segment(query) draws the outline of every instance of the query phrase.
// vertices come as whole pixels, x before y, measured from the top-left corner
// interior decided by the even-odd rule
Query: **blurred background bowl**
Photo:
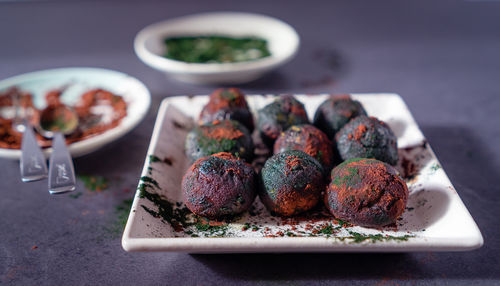
[[[263,15],[237,12],[212,12],[185,16],[153,24],[141,30],[137,35],[134,42],[134,48],[137,55],[145,64],[183,82],[198,84],[237,84],[252,81],[291,60],[297,52],[300,40],[296,31],[288,24],[278,19]],[[267,41],[271,56],[251,61],[231,63],[191,63],[174,60],[164,57],[166,50],[164,40],[169,37],[190,36],[202,36],[219,35],[234,37],[246,37],[251,36],[261,38]]]

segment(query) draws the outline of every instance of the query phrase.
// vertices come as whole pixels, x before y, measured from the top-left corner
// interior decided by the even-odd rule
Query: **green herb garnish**
[[[85,188],[91,191],[102,191],[107,189],[109,185],[108,184],[108,180],[105,178],[101,176],[81,175],[76,176],[84,183]]]
[[[173,37],[165,39],[166,50],[165,57],[170,59],[192,63],[226,63],[250,61],[270,56],[270,52],[267,46],[267,41],[256,37],[235,38],[224,36],[201,36]]]

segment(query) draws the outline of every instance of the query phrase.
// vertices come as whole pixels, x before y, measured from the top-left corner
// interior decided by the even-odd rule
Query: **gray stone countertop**
[[[391,285],[438,284],[462,285],[499,284],[500,230],[498,226],[500,194],[500,1],[168,1],[38,1],[0,2],[0,78],[48,68],[75,66],[103,67],[124,72],[141,79],[152,92],[152,106],[144,121],[128,135],[90,155],[75,159],[76,173],[102,176],[108,179],[109,188],[101,192],[89,192],[79,180],[78,187],[79,197],[49,196],[45,181],[27,184],[20,181],[17,161],[0,158],[0,285],[282,285],[322,285],[345,284]],[[485,244],[481,249],[469,252],[447,253],[355,254],[273,254],[193,255],[178,253],[127,253],[122,249],[120,240],[127,201],[133,198],[147,150],[159,103],[164,97],[182,94],[207,94],[215,88],[189,85],[171,80],[141,63],[133,52],[132,43],[135,34],[144,26],[163,19],[199,12],[220,10],[255,12],[280,18],[296,28],[301,37],[301,48],[296,58],[287,65],[255,82],[239,86],[247,93],[396,92],[403,97],[484,236]]]

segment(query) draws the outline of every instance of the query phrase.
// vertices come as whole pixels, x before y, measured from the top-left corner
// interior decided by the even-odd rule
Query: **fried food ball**
[[[332,96],[324,101],[318,108],[314,117],[314,125],[327,134],[328,137],[333,140],[337,132],[353,118],[362,115],[366,115],[366,112],[360,102],[352,99],[349,95],[338,95],[336,96]]]
[[[284,131],[293,125],[310,123],[309,121],[303,104],[290,95],[282,95],[277,98],[274,101],[258,111],[258,129],[265,144],[271,147],[273,146],[274,142],[278,137],[282,131]]]
[[[184,176],[182,182],[182,189],[186,205],[194,214],[210,218],[220,218],[235,215],[243,212],[249,209],[255,199],[256,193],[256,181],[257,177],[252,166],[229,153],[223,152],[198,159],[188,170]]]
[[[243,93],[238,88],[221,88],[216,90],[210,95],[208,103],[203,108],[199,116],[199,124],[204,124],[212,122],[216,120],[225,120],[229,119],[238,121],[244,125],[251,132],[254,128],[254,122],[252,114],[249,109],[248,105]]]
[[[274,154],[275,154],[289,150],[299,150],[304,152],[316,159],[321,163],[326,173],[329,173],[334,164],[335,145],[334,145],[323,132],[314,126],[309,124],[303,124],[301,125],[293,125],[279,136],[274,145]]]
[[[409,195],[407,186],[395,168],[383,162],[374,159],[356,158],[344,162],[332,170],[331,175],[331,182],[328,187],[324,198],[325,204],[331,213],[337,218],[357,225],[369,227],[378,227],[388,225],[394,223],[400,215],[404,212]]]
[[[336,135],[337,148],[342,159],[346,160],[354,158],[373,158],[388,163],[392,165],[396,165],[398,160],[397,143],[397,139],[393,132],[387,124],[374,117],[360,116],[353,119],[342,128]]]
[[[221,152],[228,152],[236,156],[244,159],[248,161],[252,160],[254,146],[251,136],[246,127],[237,121],[231,120],[224,120],[220,121],[216,121],[195,127],[192,131],[189,132],[186,138],[185,149],[187,157],[193,162],[198,159],[206,156]]]
[[[319,202],[324,186],[323,168],[317,160],[303,152],[298,150],[291,150],[276,154],[267,160],[261,172],[261,177],[259,193],[260,199],[271,213],[277,214],[283,216],[291,216],[308,210],[314,207]]]

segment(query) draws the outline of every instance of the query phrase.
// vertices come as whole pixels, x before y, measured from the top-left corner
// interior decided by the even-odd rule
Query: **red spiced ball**
[[[251,132],[254,128],[254,124],[253,117],[250,111],[246,100],[243,93],[238,88],[221,88],[214,91],[210,96],[209,101],[203,108],[199,117],[199,124],[209,123],[216,120],[224,120],[229,119],[238,121],[244,125]]]
[[[400,176],[397,170],[388,164],[374,159],[356,158],[344,162],[332,170],[331,175],[331,181],[325,194],[325,204],[331,213],[337,218],[357,225],[369,227],[380,227],[394,223],[397,219],[404,212],[409,195],[407,186]]]
[[[334,164],[335,145],[328,139],[327,135],[317,128],[309,124],[303,124],[301,125],[294,125],[280,135],[274,145],[274,154],[275,154],[289,150],[298,150],[302,151],[316,159],[322,164],[327,174],[330,171]]]

